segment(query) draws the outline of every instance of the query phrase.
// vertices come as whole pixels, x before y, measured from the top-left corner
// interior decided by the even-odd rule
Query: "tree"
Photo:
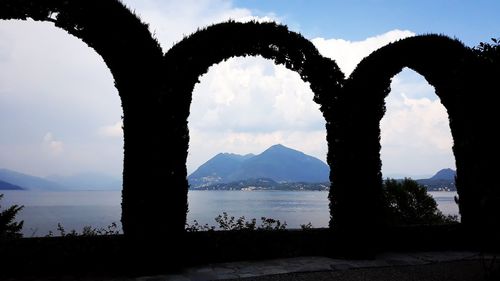
[[[22,210],[24,206],[13,205],[5,210],[1,211],[0,212],[0,239],[21,238],[22,234],[21,232],[24,222],[24,221],[19,222],[15,222],[16,215]],[[3,197],[3,194],[0,194],[0,201]],[[1,204],[0,209],[1,210]]]
[[[427,193],[426,188],[415,181],[406,177],[404,180],[386,179],[383,185],[383,195],[385,219],[389,225],[431,224],[439,224],[456,222],[458,218],[451,216],[446,216],[437,208],[437,204],[433,197]]]

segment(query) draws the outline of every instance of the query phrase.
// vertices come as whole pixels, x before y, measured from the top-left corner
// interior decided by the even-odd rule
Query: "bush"
[[[23,206],[14,205],[0,212],[0,239],[22,238],[22,234],[21,232],[24,222],[24,221],[19,222],[15,222],[16,215],[25,207]],[[3,194],[0,194],[0,201],[3,197]],[[1,204],[0,209],[1,211]]]

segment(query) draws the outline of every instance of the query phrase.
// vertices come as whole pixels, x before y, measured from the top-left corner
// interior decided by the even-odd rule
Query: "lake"
[[[244,216],[248,219],[257,218],[259,224],[261,217],[270,217],[287,223],[287,228],[300,228],[301,224],[312,223],[313,227],[327,227],[329,218],[327,192],[315,191],[254,191],[250,192],[238,191],[189,191],[189,204],[188,223],[192,224],[194,219],[203,224],[215,225],[214,218],[223,212],[235,217]],[[0,191],[5,195],[1,203],[4,208],[14,204],[24,205],[25,207],[18,216],[18,219],[25,221],[23,231],[25,237],[43,236],[52,230],[57,234],[56,229],[59,222],[67,231],[74,229],[80,232],[83,226],[90,225],[94,227],[106,227],[115,221],[120,227],[121,205],[121,191],[78,191],[56,192],[14,191]],[[455,192],[429,192],[436,200],[441,211],[445,214],[458,214],[458,207],[454,200]]]

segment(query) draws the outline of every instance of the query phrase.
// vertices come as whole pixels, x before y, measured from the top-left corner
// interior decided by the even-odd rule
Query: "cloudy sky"
[[[0,25],[0,155],[0,167],[41,176],[99,172],[119,177],[122,170],[123,147],[120,118],[122,114],[119,98],[110,73],[100,57],[82,42],[47,23],[4,21]],[[288,25],[291,30],[299,32],[314,43],[323,55],[335,59],[347,76],[362,58],[374,50],[392,41],[417,34],[439,33],[458,38],[470,47],[500,35],[499,1],[397,1],[371,0],[367,1],[243,0],[125,0],[126,4],[146,21],[166,52],[176,42],[200,27],[230,19],[245,21],[253,19],[265,21],[273,20]],[[312,103],[312,91],[296,74],[259,57],[235,58],[211,67],[195,87],[189,123],[191,136],[188,164],[189,172],[219,152],[259,153],[273,144],[280,143],[324,160],[326,153],[324,122],[316,104]],[[382,150],[383,172],[385,176],[428,176],[443,168],[455,166],[451,148],[452,142],[445,109],[435,95],[434,90],[422,77],[408,69],[393,78],[392,91],[387,100],[388,111],[382,122]]]

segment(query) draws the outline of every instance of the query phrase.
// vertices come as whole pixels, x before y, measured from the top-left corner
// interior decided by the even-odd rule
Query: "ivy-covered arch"
[[[475,58],[471,50],[458,41],[440,35],[426,35],[408,38],[386,45],[362,60],[346,82],[340,106],[336,111],[340,126],[333,132],[339,134],[338,138],[343,140],[336,149],[339,153],[338,158],[342,164],[333,180],[334,190],[330,199],[337,213],[332,223],[351,229],[358,229],[356,225],[364,227],[374,227],[382,223],[380,203],[382,182],[380,152],[380,122],[385,112],[385,99],[390,91],[391,79],[405,67],[412,69],[421,75],[432,85],[448,112],[451,131],[454,141],[453,151],[455,156],[457,168],[457,186],[460,197],[460,208],[463,223],[471,223],[475,206],[471,201],[471,193],[474,177],[478,175],[474,162],[478,159],[474,154],[474,146],[478,144],[474,130],[475,121],[472,113],[476,112],[475,98],[471,98],[472,86],[477,78],[474,72],[477,68]],[[344,216],[347,212],[351,216]]]
[[[122,221],[124,232],[133,236],[148,231],[148,227],[158,220],[149,214],[159,214],[158,206],[149,203],[143,195],[151,191],[158,179],[154,167],[160,157],[153,152],[159,144],[157,138],[151,132],[157,127],[154,121],[158,119],[155,115],[156,98],[160,89],[160,76],[163,53],[157,41],[151,36],[147,25],[143,23],[118,0],[101,0],[97,1],[79,0],[68,1],[61,0],[32,1],[28,0],[6,0],[0,2],[0,20],[23,20],[30,19],[49,22],[80,39],[101,56],[113,75],[122,103],[123,112],[124,146]]]
[[[247,23],[228,22],[214,25],[197,32],[181,41],[166,53],[164,62],[167,76],[171,82],[167,87],[166,96],[162,101],[162,105],[166,112],[165,123],[170,124],[170,128],[174,133],[170,135],[169,143],[173,149],[169,154],[171,158],[171,166],[168,170],[174,171],[175,179],[170,184],[172,199],[168,203],[175,207],[176,227],[183,227],[187,210],[187,193],[188,189],[186,163],[189,140],[187,119],[189,115],[193,89],[200,76],[207,72],[210,66],[232,57],[245,56],[260,56],[272,60],[277,64],[282,64],[289,69],[298,73],[304,81],[309,82],[314,95],[313,100],[320,105],[320,109],[326,119],[327,141],[329,145],[329,151],[327,157],[328,165],[335,161],[332,157],[332,141],[330,133],[333,121],[331,117],[332,108],[343,84],[344,76],[335,62],[320,55],[318,51],[311,42],[295,32],[290,31],[284,26],[273,23],[265,23],[251,22]]]

